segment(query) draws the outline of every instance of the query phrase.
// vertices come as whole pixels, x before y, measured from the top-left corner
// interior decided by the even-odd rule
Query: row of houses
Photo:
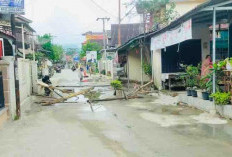
[[[171,84],[171,79],[176,78],[184,72],[184,65],[192,65],[196,66],[204,60],[207,55],[210,55],[217,60],[223,59],[232,56],[232,42],[231,38],[232,32],[232,21],[231,16],[232,10],[232,1],[228,0],[211,0],[207,1],[201,0],[195,0],[191,1],[183,0],[173,0],[176,5],[175,9],[179,16],[168,24],[160,27],[152,31],[149,31],[149,26],[147,31],[129,39],[120,46],[106,50],[108,52],[115,52],[118,56],[118,67],[124,68],[125,76],[128,81],[134,81],[143,83],[153,80],[157,88],[162,89],[169,87],[170,88],[175,86]],[[152,76],[148,78],[143,69],[143,64],[146,63],[152,65]],[[216,34],[214,35],[213,30],[215,29]],[[214,50],[216,53],[214,56]],[[150,22],[152,22],[151,18]]]
[[[28,105],[32,99],[31,94],[37,92],[37,88],[36,84],[37,80],[37,62],[25,59],[25,55],[28,54],[33,53],[36,48],[35,40],[34,35],[35,31],[30,25],[32,21],[20,15],[13,16],[9,14],[0,14],[0,127],[7,119],[17,119],[20,115],[23,110],[27,110]]]

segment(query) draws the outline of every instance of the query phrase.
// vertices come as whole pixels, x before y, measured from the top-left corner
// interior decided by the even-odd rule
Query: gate
[[[0,109],[4,107],[5,106],[4,97],[3,83],[2,71],[1,73],[0,71]]]

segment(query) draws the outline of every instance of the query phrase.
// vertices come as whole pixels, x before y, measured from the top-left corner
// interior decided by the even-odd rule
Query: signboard
[[[95,51],[87,51],[86,54],[86,62],[89,63],[97,63],[97,52]]]
[[[73,59],[75,63],[76,62],[79,62],[80,58],[77,54]]]
[[[109,60],[114,60],[116,56],[116,52],[106,52],[106,58]]]
[[[186,40],[192,39],[192,21],[191,19],[183,23],[178,27],[170,31],[166,31],[166,32],[161,34],[157,36],[152,38],[151,41],[151,48],[152,52],[154,50],[162,49],[166,47],[180,43]]]
[[[0,0],[0,13],[4,13],[7,14],[11,13],[16,14],[24,14],[24,0]]]

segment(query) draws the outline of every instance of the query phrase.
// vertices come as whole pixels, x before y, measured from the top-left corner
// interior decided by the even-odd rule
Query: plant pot
[[[197,96],[200,98],[202,98],[202,90],[197,90]]]
[[[209,97],[209,101],[213,101],[213,98],[211,97]]]
[[[122,97],[123,95],[123,91],[121,90],[116,90],[116,96],[118,97]]]
[[[187,90],[187,96],[192,96],[192,94],[191,90]]]
[[[207,92],[202,92],[202,99],[205,100],[209,100],[209,93]]]
[[[191,93],[193,97],[197,97],[197,91],[193,90],[191,90]]]

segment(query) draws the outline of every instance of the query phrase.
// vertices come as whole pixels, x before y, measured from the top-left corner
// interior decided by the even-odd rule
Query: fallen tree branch
[[[92,102],[96,102],[107,101],[122,100],[125,100],[125,97],[121,97],[119,98],[110,98],[102,99],[98,99],[92,100]],[[133,99],[140,98],[144,98],[140,96],[129,96],[131,97],[127,97],[127,99]]]
[[[128,94],[128,96],[137,95],[139,91],[147,87],[152,85],[153,83],[153,81],[150,82],[144,85],[139,87],[139,88],[132,92],[133,93]]]
[[[88,88],[90,89],[83,90],[79,92],[75,93],[73,93],[65,97],[57,99],[58,100],[51,101],[46,103],[42,103],[43,106],[49,106],[54,104],[63,102],[67,100],[68,99],[73,98],[71,97],[76,97],[76,96],[85,94],[94,89],[92,88]]]

